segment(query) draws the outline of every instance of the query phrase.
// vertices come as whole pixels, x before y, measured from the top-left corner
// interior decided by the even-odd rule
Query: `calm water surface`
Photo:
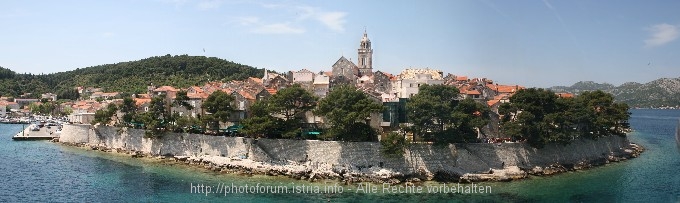
[[[312,183],[285,178],[262,176],[249,177],[229,174],[217,174],[183,166],[173,166],[141,159],[133,159],[122,156],[67,147],[45,141],[12,141],[11,137],[22,129],[21,125],[0,125],[0,202],[177,202],[211,202],[215,201],[262,202],[413,202],[440,202],[444,201],[483,202],[505,201],[533,202],[679,202],[680,195],[680,150],[673,135],[680,116],[680,110],[632,110],[631,126],[636,130],[629,135],[630,140],[643,146],[648,150],[638,158],[585,171],[566,173],[551,177],[532,177],[527,180],[504,183],[480,183],[492,188],[491,194],[427,194],[426,190],[420,194],[370,194],[356,193],[357,186],[344,186],[344,192],[340,194],[240,194],[198,194],[191,191],[192,184],[215,185],[222,183],[239,186],[257,184],[275,186],[288,186],[292,192],[292,186],[308,185],[323,187],[334,183]],[[430,182],[425,186],[440,186],[440,183]]]

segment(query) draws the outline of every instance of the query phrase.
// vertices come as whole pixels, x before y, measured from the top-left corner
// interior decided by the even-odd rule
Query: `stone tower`
[[[363,36],[360,42],[360,47],[358,50],[358,62],[359,76],[365,76],[363,75],[371,76],[372,74],[372,55],[373,51],[371,47],[371,43],[367,36],[366,29],[363,34]]]

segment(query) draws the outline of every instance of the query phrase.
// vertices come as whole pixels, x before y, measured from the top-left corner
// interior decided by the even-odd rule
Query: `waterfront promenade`
[[[56,132],[58,127],[54,126],[50,127],[52,128],[43,127],[38,131],[30,131],[31,125],[26,125],[27,127],[22,131],[13,136],[12,139],[20,141],[21,140],[51,140],[59,137],[58,135],[53,132]]]

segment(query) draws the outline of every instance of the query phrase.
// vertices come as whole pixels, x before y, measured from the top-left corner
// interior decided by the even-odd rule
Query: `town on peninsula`
[[[63,120],[63,124],[50,131],[49,138],[64,145],[84,147],[88,149],[127,154],[133,157],[150,157],[199,166],[216,172],[281,176],[313,181],[332,179],[344,182],[413,183],[432,180],[454,182],[507,181],[583,169],[637,157],[644,149],[625,138],[630,131],[628,105],[616,101],[613,95],[602,91],[558,92],[540,88],[526,88],[520,84],[499,84],[491,79],[467,77],[429,68],[408,68],[396,74],[373,69],[373,49],[368,34],[365,30],[359,41],[356,58],[342,56],[326,70],[305,69],[283,72],[255,68],[211,57],[179,55],[169,55],[122,63],[91,67],[60,73],[45,75],[17,74],[2,67],[0,77],[28,83],[17,88],[3,90],[0,105],[5,122],[24,122],[9,118],[26,117]],[[18,139],[30,139],[26,132],[45,126],[37,121],[17,135]]]

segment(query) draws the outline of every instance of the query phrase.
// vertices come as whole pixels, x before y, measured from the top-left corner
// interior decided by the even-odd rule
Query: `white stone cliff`
[[[612,136],[595,140],[578,140],[568,145],[550,144],[541,149],[532,148],[527,143],[512,143],[490,144],[485,143],[463,144],[453,144],[446,146],[435,146],[427,144],[412,144],[405,152],[403,156],[387,157],[380,153],[380,143],[370,142],[344,142],[307,140],[261,139],[256,140],[250,138],[211,136],[181,133],[168,133],[160,138],[152,139],[143,137],[144,130],[100,126],[94,129],[89,125],[65,125],[60,138],[60,142],[127,151],[133,151],[155,156],[162,155],[207,160],[214,166],[237,164],[239,168],[260,168],[265,173],[272,168],[276,168],[293,173],[322,174],[326,177],[342,177],[351,174],[358,176],[376,177],[380,179],[418,177],[422,179],[455,179],[461,177],[470,181],[497,180],[516,179],[526,177],[527,172],[534,174],[551,174],[555,170],[586,168],[592,165],[599,165],[612,160],[618,160],[618,157],[628,158],[636,155],[635,145],[631,145],[625,137]]]

